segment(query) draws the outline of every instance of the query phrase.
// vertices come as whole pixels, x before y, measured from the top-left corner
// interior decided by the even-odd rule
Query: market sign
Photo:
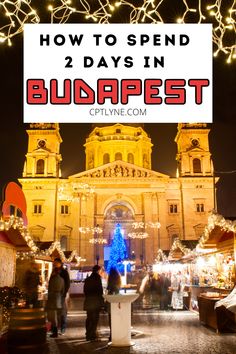
[[[33,123],[59,122],[63,123],[70,122],[118,123],[177,122],[202,123],[212,122],[212,24],[67,24],[26,24],[24,30],[24,122]]]

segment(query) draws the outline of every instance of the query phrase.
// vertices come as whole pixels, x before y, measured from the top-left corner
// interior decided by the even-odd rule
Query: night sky
[[[210,127],[210,148],[216,173],[221,179],[218,185],[218,211],[225,216],[236,216],[236,126],[235,122],[236,116],[236,63],[230,65],[225,63],[225,57],[221,56],[213,61],[214,68],[213,87],[214,106],[213,123]],[[27,125],[23,123],[22,89],[23,85],[22,72],[23,61],[22,54],[22,34],[13,39],[13,47],[0,44],[0,62],[1,66],[0,87],[1,120],[0,141],[1,160],[0,171],[0,189],[9,181],[16,181],[22,174],[24,161],[27,150],[27,135],[25,131]],[[150,136],[154,145],[152,157],[152,168],[160,172],[175,176],[176,168],[176,145],[173,141],[177,131],[177,124],[145,124],[145,129]],[[61,151],[63,159],[62,166],[62,177],[85,170],[85,157],[83,144],[91,129],[91,124],[68,124],[60,124],[62,140]],[[218,172],[227,172],[223,174]]]

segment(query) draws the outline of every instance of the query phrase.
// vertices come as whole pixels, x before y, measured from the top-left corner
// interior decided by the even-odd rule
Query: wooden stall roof
[[[12,245],[16,248],[16,251],[30,251],[31,249],[27,243],[27,242],[23,236],[22,235],[19,229],[17,227],[16,229],[11,227],[9,230],[6,230],[2,231],[8,239]]]
[[[63,263],[78,263],[79,261],[79,257],[76,250],[70,251],[64,251],[61,249],[60,242],[58,241],[52,242],[54,241],[46,241],[44,242],[37,242],[37,245],[42,254],[38,254],[37,258],[40,259],[40,257],[47,257],[51,260],[56,258],[60,258],[61,259]]]
[[[191,250],[194,250],[196,247],[198,243],[198,240],[181,240],[181,243],[187,248]]]
[[[36,244],[40,251],[45,251],[52,245],[53,241],[49,241],[41,242],[43,241],[40,241],[36,242]]]
[[[215,245],[215,246],[219,243],[228,240],[232,240],[233,242],[234,234],[232,231],[226,231],[222,229],[218,226],[216,226],[212,231],[210,234],[208,239],[205,244],[208,245]]]
[[[51,260],[56,258],[60,258],[64,263],[65,259],[64,251],[61,250],[60,242],[58,241],[52,242],[54,241],[45,241],[43,242],[37,242],[37,245],[40,251],[38,256],[40,256],[40,252],[41,250],[41,254],[50,257]]]
[[[77,263],[77,259],[76,257],[77,255],[78,254],[73,251],[64,251],[65,257],[67,260],[70,259],[70,263]]]
[[[178,238],[177,237],[174,241],[170,250],[169,257],[168,256],[169,261],[175,261],[179,260],[185,256],[189,255],[191,253],[191,249],[184,244],[183,241]]]
[[[167,261],[169,253],[169,250],[166,250],[158,249],[156,259],[155,257],[155,261],[156,263],[160,262],[164,262]]]
[[[212,249],[214,248],[219,249],[227,245],[229,247],[234,247],[234,242],[236,227],[236,221],[231,219],[226,219],[219,214],[214,213],[208,217],[208,224],[205,228],[204,232],[199,241],[199,247],[206,249]]]

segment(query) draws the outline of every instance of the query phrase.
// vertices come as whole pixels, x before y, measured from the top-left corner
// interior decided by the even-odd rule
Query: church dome
[[[151,140],[148,135],[140,124],[131,125],[118,123],[116,124],[98,125],[100,124],[93,125],[94,128],[87,139],[85,144],[86,158],[86,169],[89,169],[97,167],[113,161],[120,160],[134,164],[146,168],[151,169],[151,155],[152,145]]]

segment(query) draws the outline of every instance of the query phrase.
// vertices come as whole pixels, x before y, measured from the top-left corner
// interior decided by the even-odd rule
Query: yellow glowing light
[[[178,238],[176,238],[173,243],[169,253],[169,258],[171,259],[173,256],[175,250],[180,249],[183,254],[185,255],[189,255],[191,254],[191,250],[184,245],[182,243],[180,239]]]
[[[8,23],[1,27],[0,26],[1,35],[3,38],[0,43],[7,41],[8,45],[11,46],[11,38],[18,34],[23,32],[23,28],[25,23],[39,23],[40,19],[35,10],[30,6],[31,0],[26,0],[22,1],[16,0],[12,1],[8,0],[2,0],[0,4],[1,13],[9,18]]]
[[[225,3],[221,0],[211,0],[214,2],[203,9],[202,0],[195,1],[195,5],[191,4],[191,0],[182,0],[184,8],[177,20],[168,18],[166,20],[164,14],[167,0],[140,0],[136,7],[136,1],[132,0],[122,0],[114,2],[110,0],[100,0],[96,1],[88,0],[58,0],[54,7],[50,3],[47,8],[51,15],[51,23],[65,23],[69,21],[71,14],[76,15],[83,15],[86,20],[92,20],[99,23],[111,23],[114,15],[119,11],[129,16],[129,23],[133,24],[145,22],[159,24],[169,22],[188,23],[188,15],[194,12],[195,23],[212,22],[213,26],[212,40],[215,46],[215,52],[222,52],[227,58],[227,62],[231,62],[235,57],[234,52],[236,49],[236,43],[232,44],[225,34],[228,30],[236,32],[236,22],[235,18],[236,8],[236,0],[232,0],[228,5],[228,9],[225,9]],[[39,23],[40,19],[36,11],[31,6],[31,0],[5,0],[0,2],[1,11],[5,16],[9,18],[9,23],[0,28],[3,33],[0,43],[4,43],[7,40],[22,32],[24,23]],[[229,15],[225,16],[226,11]]]
[[[204,258],[200,257],[198,257],[196,262],[197,266],[201,268],[202,267],[205,265],[205,261]]]
[[[208,263],[210,266],[215,266],[216,264],[216,260],[215,256],[214,257],[213,255],[209,258]]]
[[[199,247],[202,248],[207,242],[210,236],[211,231],[217,226],[218,226],[224,231],[236,233],[236,221],[226,220],[222,215],[218,214],[214,211],[213,210],[211,214],[208,218],[208,223],[204,230],[203,234],[200,239],[199,242]]]

